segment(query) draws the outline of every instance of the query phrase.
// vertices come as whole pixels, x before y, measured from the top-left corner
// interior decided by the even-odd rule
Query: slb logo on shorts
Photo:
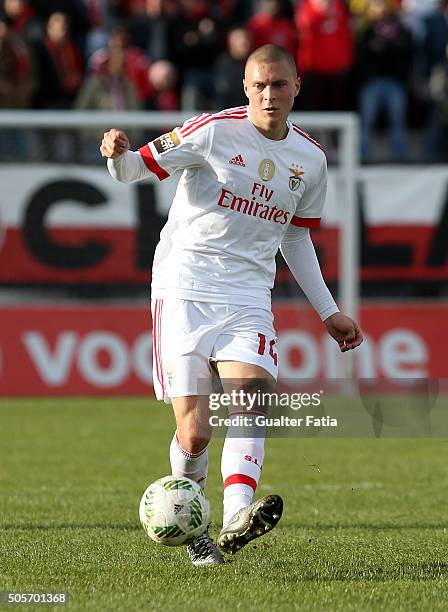
[[[180,144],[179,136],[174,131],[169,133],[164,134],[155,140],[153,144],[158,152],[162,153],[174,148]]]

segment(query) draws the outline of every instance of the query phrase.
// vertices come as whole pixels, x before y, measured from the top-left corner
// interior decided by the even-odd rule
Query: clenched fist
[[[128,137],[123,131],[113,128],[104,134],[100,148],[101,156],[109,158],[113,158],[123,154],[130,149],[130,143]]]

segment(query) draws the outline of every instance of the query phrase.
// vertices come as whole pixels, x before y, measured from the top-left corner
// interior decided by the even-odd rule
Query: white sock
[[[223,513],[223,527],[227,524],[237,511],[250,505],[260,477],[264,456],[264,437],[244,438],[232,437],[232,429],[230,426],[223,446],[221,468],[224,486]]]
[[[198,453],[190,453],[181,447],[177,438],[177,434],[175,431],[170,447],[170,460],[172,475],[182,477],[186,477],[196,482],[204,489],[208,472],[208,446]]]

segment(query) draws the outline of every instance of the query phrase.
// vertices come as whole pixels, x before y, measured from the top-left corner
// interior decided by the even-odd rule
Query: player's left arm
[[[357,323],[347,316],[340,312],[324,280],[311,238],[309,228],[319,226],[326,194],[327,175],[326,160],[323,159],[319,174],[313,184],[309,186],[287,230],[280,246],[282,254],[289,268],[308,299],[323,321],[329,334],[336,340],[342,353],[360,346],[363,339],[361,331]]]
[[[337,341],[342,353],[355,348],[360,345],[363,339],[361,331],[357,323],[347,316],[340,312],[324,280],[308,228],[290,226],[287,231],[280,247],[283,256],[294,277],[304,292],[309,301],[323,321],[329,334]]]

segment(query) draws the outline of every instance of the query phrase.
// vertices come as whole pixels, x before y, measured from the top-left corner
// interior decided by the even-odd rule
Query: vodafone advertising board
[[[104,167],[7,165],[0,168],[0,284],[8,285],[113,284],[144,285],[148,282],[155,247],[172,199],[178,179],[176,175],[160,182],[155,177],[130,186],[113,181]],[[447,282],[448,273],[448,167],[366,167],[360,170],[357,188],[361,228],[361,279],[365,282]],[[336,281],[338,277],[338,229],[345,219],[343,198],[337,198],[337,176],[330,170],[329,188],[321,229],[312,234],[327,281]],[[284,263],[279,258],[278,281],[289,281],[291,277]]]
[[[0,396],[47,395],[135,395],[152,393],[152,340],[149,308],[140,307],[6,307],[0,308]],[[440,324],[448,319],[448,303],[420,304],[405,306],[388,303],[362,306],[361,317],[366,340],[356,353],[357,374],[361,377],[386,379],[405,378],[448,378],[448,367],[445,357],[445,348],[448,344],[448,326]],[[335,342],[329,338],[317,317],[309,308],[281,303],[274,306],[280,364],[280,379],[336,378],[338,374],[339,351]]]

